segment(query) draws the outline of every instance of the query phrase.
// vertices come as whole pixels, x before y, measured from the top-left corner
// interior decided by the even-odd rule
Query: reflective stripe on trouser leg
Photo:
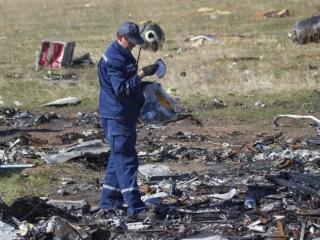
[[[124,203],[124,199],[120,190],[120,189],[117,178],[116,171],[114,167],[114,162],[112,156],[110,156],[108,160],[108,164],[105,175],[100,202],[100,208],[102,209],[106,209],[118,207]],[[107,121],[109,120],[101,118],[101,124],[103,129],[106,136],[107,137],[109,131],[107,125]]]
[[[136,137],[136,133],[135,122],[126,122],[118,120],[109,120],[109,128],[108,139],[109,139],[112,156],[114,163],[114,167],[116,171],[118,181],[122,194],[124,198],[128,204],[128,214],[134,214],[142,210],[147,209],[144,203],[141,199],[141,197],[137,183],[138,159],[135,147]]]

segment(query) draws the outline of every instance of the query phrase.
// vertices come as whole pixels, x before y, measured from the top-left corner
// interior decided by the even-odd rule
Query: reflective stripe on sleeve
[[[105,55],[104,53],[103,56],[102,56],[105,62],[107,62],[108,59]]]
[[[127,97],[130,93],[130,92],[129,89],[130,91],[129,86],[130,88],[129,82],[126,82],[126,95]]]

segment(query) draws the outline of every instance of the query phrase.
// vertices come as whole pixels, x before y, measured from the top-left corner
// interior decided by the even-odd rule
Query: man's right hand
[[[154,75],[157,70],[159,66],[158,64],[151,64],[153,65],[149,65],[142,68],[142,70],[146,76],[149,76]]]

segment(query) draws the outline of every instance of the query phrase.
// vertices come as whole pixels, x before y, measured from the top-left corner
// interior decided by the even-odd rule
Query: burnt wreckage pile
[[[211,148],[192,147],[193,142],[211,143],[209,137],[189,132],[165,135],[169,125],[162,126],[140,125],[139,131],[154,132],[157,128],[162,135],[150,134],[138,141],[137,148],[141,165],[139,169],[139,181],[143,199],[151,211],[135,219],[126,217],[125,208],[106,211],[99,211],[84,200],[73,201],[52,199],[39,196],[27,196],[16,199],[10,206],[0,200],[0,231],[6,239],[217,239],[312,239],[319,238],[320,232],[319,218],[320,178],[317,174],[320,162],[320,154],[318,149],[320,137],[293,139],[287,138],[280,133],[254,142],[241,145],[222,144],[218,146],[213,144]],[[14,138],[11,142],[1,141],[1,166],[10,165],[11,161],[20,157],[39,158],[48,161],[75,161],[95,169],[103,169],[107,161],[108,151],[107,145],[101,147],[103,136],[95,115],[78,114],[78,119],[72,119],[72,126],[84,124],[93,126],[97,129],[87,136],[70,132],[59,137],[62,143],[72,145],[61,151],[55,151],[55,146],[45,152],[36,146],[45,143],[34,137],[21,135],[18,142]],[[47,121],[62,121],[58,115],[52,113],[46,116],[31,118],[29,114],[19,113],[20,118],[2,114],[2,121],[8,131],[14,127],[18,131],[22,116],[28,116],[28,125],[42,124],[31,120],[40,119]],[[177,163],[202,168],[198,171],[182,172],[172,172],[168,163]],[[80,137],[85,141],[81,146],[73,144]],[[98,183],[87,191],[95,191],[102,186]],[[75,151],[81,153],[76,156]]]

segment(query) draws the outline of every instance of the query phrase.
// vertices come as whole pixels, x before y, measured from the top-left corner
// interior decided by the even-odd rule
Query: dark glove
[[[142,68],[142,70],[146,76],[149,76],[154,75],[157,70],[159,66],[158,64],[151,64],[153,65],[149,65]]]

